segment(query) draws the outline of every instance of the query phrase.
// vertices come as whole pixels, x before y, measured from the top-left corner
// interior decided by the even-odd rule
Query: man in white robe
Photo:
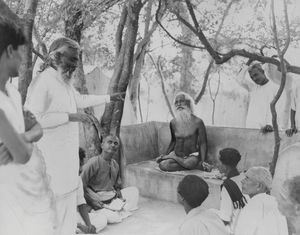
[[[240,213],[237,219],[236,226],[234,230],[234,235],[261,235],[265,234],[280,235],[287,235],[287,225],[285,217],[280,213],[278,209],[278,205],[275,197],[271,196],[267,194],[270,190],[272,182],[272,178],[270,172],[266,168],[262,167],[251,167],[245,174],[245,178],[242,182],[242,189],[243,193],[248,194],[250,199],[246,205]]]
[[[267,76],[274,73],[266,72],[270,70],[268,65],[263,67],[259,64],[255,64],[249,67],[244,66],[240,72],[238,76],[237,80],[245,89],[249,91],[249,102],[248,111],[246,119],[246,128],[250,128],[261,129],[264,133],[273,131],[272,122],[272,115],[270,109],[270,104],[279,89],[279,85]],[[285,90],[277,103],[276,108],[278,116],[278,121],[279,129],[286,128],[287,126],[285,115],[287,103],[289,101],[286,96]]]
[[[73,40],[66,38],[59,38],[52,43],[49,51],[50,63],[46,64],[44,69],[30,85],[28,92],[25,107],[35,114],[44,131],[44,136],[38,143],[46,162],[47,171],[51,179],[51,186],[56,198],[57,220],[57,234],[69,235],[75,233],[77,217],[76,210],[76,195],[78,184],[79,160],[78,156],[79,140],[79,129],[78,122],[85,122],[89,120],[88,116],[83,113],[78,113],[77,109],[98,105],[111,101],[109,95],[100,96],[96,95],[80,95],[74,88],[71,83],[72,72],[76,69],[79,56],[79,45]],[[57,67],[57,71],[51,67]]]

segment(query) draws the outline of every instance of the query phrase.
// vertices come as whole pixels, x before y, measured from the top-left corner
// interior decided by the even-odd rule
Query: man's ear
[[[6,49],[6,53],[8,58],[12,58],[13,56],[13,52],[14,50],[12,45],[10,45],[12,44],[8,45]]]

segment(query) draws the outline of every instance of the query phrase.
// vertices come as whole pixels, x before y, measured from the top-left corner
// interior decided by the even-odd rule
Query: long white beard
[[[185,133],[187,131],[192,124],[191,120],[192,114],[191,110],[189,109],[183,109],[181,110],[176,110],[175,113],[175,118],[177,125],[177,129],[180,131],[178,132]]]

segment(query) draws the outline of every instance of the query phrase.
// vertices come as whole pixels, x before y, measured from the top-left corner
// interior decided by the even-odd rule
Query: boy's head
[[[182,179],[178,185],[177,190],[177,191],[179,198],[178,198],[181,203],[182,201],[185,208],[187,205],[191,208],[195,208],[201,205],[209,195],[209,189],[208,185],[203,179],[198,176],[194,175],[187,175]]]
[[[24,34],[21,28],[16,24],[10,20],[0,16],[0,63],[2,64],[2,68],[6,69],[9,77],[14,77],[18,76],[18,70],[21,63],[21,56],[22,46],[26,43],[26,39]]]

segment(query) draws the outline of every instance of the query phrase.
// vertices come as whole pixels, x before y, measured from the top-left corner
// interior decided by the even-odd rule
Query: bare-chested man
[[[160,156],[156,160],[159,164],[159,168],[164,171],[172,171],[187,170],[196,169],[200,164],[200,170],[208,166],[202,163],[207,160],[207,142],[206,129],[204,124],[202,120],[193,114],[194,102],[192,98],[188,94],[181,92],[176,95],[174,103],[175,109],[175,118],[170,122],[171,140],[170,144],[165,155]]]

